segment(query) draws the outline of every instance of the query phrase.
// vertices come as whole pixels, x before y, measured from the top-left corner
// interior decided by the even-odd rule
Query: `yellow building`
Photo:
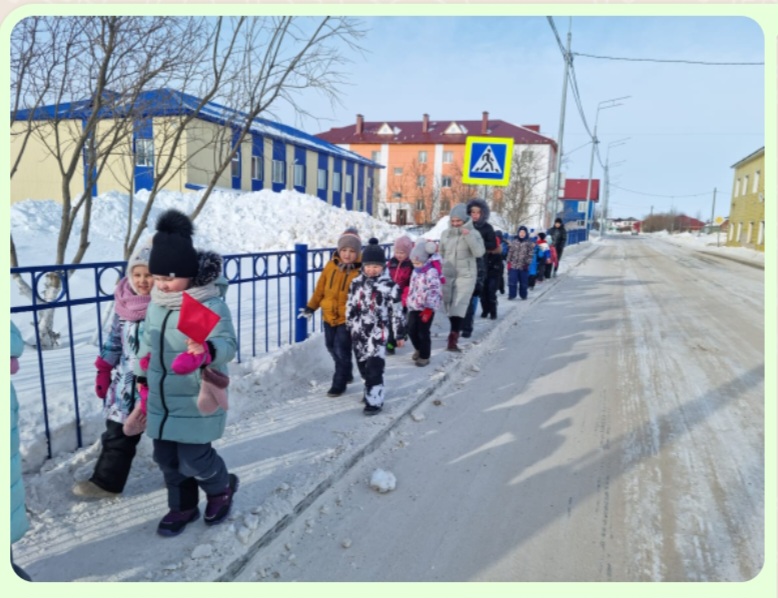
[[[735,172],[729,220],[729,227],[726,245],[746,247],[764,251],[765,224],[764,193],[764,146],[733,165]]]
[[[113,115],[128,121],[91,190],[93,196],[109,191],[128,192],[152,188],[155,177],[160,180],[159,188],[174,191],[197,190],[208,185],[221,159],[231,149],[235,132],[230,123],[239,123],[245,116],[213,102],[201,106],[198,98],[174,90],[163,89],[142,93],[136,104],[147,108],[131,120],[119,114],[107,113],[96,129],[95,140],[104,140],[115,132]],[[355,153],[288,126],[256,118],[231,163],[217,181],[217,188],[246,192],[266,189],[277,192],[292,189],[318,197],[333,206],[375,214],[373,177],[381,165]],[[21,161],[11,183],[11,202],[29,199],[62,199],[62,177],[55,153],[59,151],[67,168],[85,120],[91,113],[91,103],[86,100],[17,113],[11,131],[11,164],[15,162],[24,145]],[[88,181],[87,151],[76,162],[76,173],[71,182],[70,193],[74,200],[82,196]],[[160,170],[172,150],[176,154],[166,175],[161,177]],[[37,131],[25,140],[24,132],[29,121]],[[174,149],[172,140],[180,133],[180,137]],[[196,119],[186,118],[196,111]]]

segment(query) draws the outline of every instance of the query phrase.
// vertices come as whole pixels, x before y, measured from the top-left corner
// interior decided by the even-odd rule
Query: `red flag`
[[[190,296],[188,293],[184,292],[180,314],[177,327],[183,334],[197,343],[204,344],[208,336],[220,320],[220,316]]]

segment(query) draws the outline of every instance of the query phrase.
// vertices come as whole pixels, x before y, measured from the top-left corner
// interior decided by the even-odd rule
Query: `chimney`
[[[361,135],[363,133],[364,123],[363,115],[359,114],[357,114],[356,127],[356,131],[354,132],[358,135]]]
[[[425,113],[424,115],[423,113],[422,129],[422,133],[428,133],[429,129],[429,115]]]
[[[483,135],[487,134],[488,126],[488,117],[489,113],[486,111],[484,111],[482,117],[482,121],[481,134]]]

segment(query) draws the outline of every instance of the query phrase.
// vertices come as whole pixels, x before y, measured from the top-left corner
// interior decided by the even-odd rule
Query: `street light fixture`
[[[628,99],[632,96],[621,97],[610,99],[599,102],[597,108],[593,133],[592,138],[592,149],[590,159],[589,177],[587,187],[586,203],[584,227],[587,240],[588,238],[589,214],[590,208],[591,192],[593,169],[594,156],[598,142],[597,136],[597,127],[600,110],[604,109],[613,108],[621,105],[620,100]]]

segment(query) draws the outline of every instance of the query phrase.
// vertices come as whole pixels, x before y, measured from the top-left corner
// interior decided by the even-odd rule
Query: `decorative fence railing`
[[[94,377],[94,359],[102,346],[104,333],[110,325],[115,284],[125,273],[125,261],[70,265],[54,265],[11,268],[12,284],[11,313],[24,336],[36,351],[37,371],[35,376],[29,375],[29,356],[24,356],[26,376],[13,380],[21,397],[30,393],[40,396],[40,413],[25,414],[42,423],[45,434],[47,457],[52,457],[52,432],[50,422],[52,411],[71,410],[75,447],[82,447],[81,407],[85,400],[93,401],[90,383]],[[307,245],[297,244],[294,251],[223,255],[223,273],[230,285],[226,300],[231,310],[238,340],[237,362],[295,342],[301,342],[322,326],[318,310],[311,320],[297,318],[298,310],[305,306],[321,272],[333,253],[334,248],[309,249]],[[28,314],[32,320],[24,322],[21,314]],[[383,245],[386,252],[392,245]]]

